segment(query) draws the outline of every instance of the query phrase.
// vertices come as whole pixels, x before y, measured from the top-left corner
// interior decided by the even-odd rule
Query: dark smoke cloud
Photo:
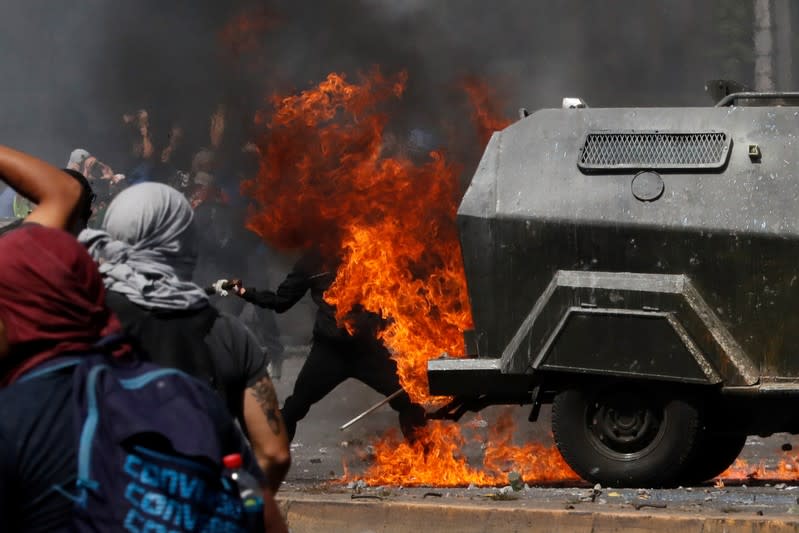
[[[690,0],[636,1],[543,0],[461,1],[389,0],[266,1],[170,0],[106,1],[100,0],[18,0],[5,2],[0,19],[0,62],[3,66],[1,121],[4,141],[61,162],[70,148],[83,145],[123,164],[127,144],[118,117],[127,110],[144,107],[150,110],[157,133],[176,120],[185,124],[198,144],[207,142],[207,117],[214,105],[225,101],[236,110],[237,127],[243,136],[252,111],[262,97],[276,90],[295,90],[316,82],[332,71],[355,72],[379,63],[386,71],[408,69],[411,81],[401,115],[403,127],[457,121],[469,112],[454,85],[462,75],[486,77],[503,97],[507,114],[514,115],[518,107],[556,106],[563,95],[580,95],[593,105],[699,105],[710,101],[701,93],[704,80],[733,75],[749,83],[750,59],[729,62],[729,54],[739,54],[720,18],[725,5],[750,5],[748,0],[694,2]],[[235,14],[248,9],[267,13],[280,22],[264,33],[253,52],[236,58],[223,50],[217,37],[220,28]]]
[[[133,162],[128,153],[130,136],[121,125],[121,114],[140,108],[149,109],[156,142],[162,141],[170,124],[180,122],[188,133],[187,145],[195,149],[208,143],[208,116],[220,102],[230,109],[228,148],[233,149],[250,134],[255,109],[266,107],[268,95],[303,89],[320,81],[333,70],[354,76],[378,64],[388,74],[404,69],[410,74],[407,93],[392,115],[391,130],[400,137],[417,127],[435,132],[434,143],[443,144],[464,167],[466,177],[482,152],[469,119],[469,106],[457,83],[466,76],[478,76],[495,88],[505,113],[513,118],[519,108],[557,107],[562,96],[581,96],[592,106],[706,105],[710,102],[701,89],[705,80],[732,76],[750,84],[752,70],[749,32],[751,0],[601,0],[305,0],[5,0],[0,11],[0,122],[1,142],[30,151],[62,166],[71,148],[86,147],[124,173]],[[275,22],[250,38],[251,47],[235,52],[220,43],[219,31],[235,16],[243,11]],[[182,154],[184,166],[191,154]]]

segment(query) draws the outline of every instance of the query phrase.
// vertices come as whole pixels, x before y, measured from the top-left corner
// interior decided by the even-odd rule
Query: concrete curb
[[[625,532],[641,533],[662,532],[732,533],[778,533],[799,531],[799,515],[762,516],[752,513],[738,513],[733,516],[721,513],[700,515],[696,513],[618,509],[601,511],[584,509],[568,510],[524,506],[518,502],[490,502],[483,504],[468,502],[414,502],[363,500],[354,502],[348,496],[326,495],[321,496],[280,493],[280,504],[292,533],[318,532],[335,533],[392,533],[407,532],[428,533],[498,532],[507,533],[521,532],[530,533],[570,532],[582,533]]]

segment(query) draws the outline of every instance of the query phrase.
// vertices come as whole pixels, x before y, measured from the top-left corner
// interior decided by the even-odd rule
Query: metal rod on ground
[[[371,413],[400,395],[405,391],[401,388],[379,402],[369,408],[357,416],[340,427],[340,430],[345,430]]]

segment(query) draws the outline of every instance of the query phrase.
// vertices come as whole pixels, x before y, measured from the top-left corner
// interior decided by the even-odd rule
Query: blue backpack
[[[178,370],[164,368],[147,362],[121,363],[103,354],[55,361],[24,376],[23,380],[74,365],[73,401],[78,442],[77,479],[74,487],[53,487],[59,492],[75,502],[73,530],[79,532],[176,533],[180,532],[237,533],[246,531],[246,520],[238,491],[223,475],[222,457],[228,453],[241,453],[241,440],[226,409],[212,389]]]

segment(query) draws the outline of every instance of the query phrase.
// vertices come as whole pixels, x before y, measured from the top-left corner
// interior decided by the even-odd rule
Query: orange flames
[[[499,107],[494,92],[483,80],[473,77],[468,77],[463,80],[461,85],[467,94],[472,106],[472,119],[477,131],[482,146],[485,146],[494,132],[499,131],[511,124],[510,120],[503,117],[499,111]]]
[[[517,446],[512,443],[514,425],[510,413],[506,411],[490,429],[487,437],[474,436],[467,439],[457,424],[442,422],[430,422],[424,434],[413,444],[403,441],[394,430],[375,443],[374,461],[364,474],[359,476],[345,474],[344,480],[361,479],[369,485],[430,486],[452,487],[468,485],[485,486],[504,485],[509,483],[508,472],[517,472],[526,483],[538,484],[569,481],[574,482],[580,479],[568,466],[555,448],[533,443]],[[478,468],[470,465],[464,456],[463,449],[471,445],[479,445],[483,450],[482,467]]]
[[[349,83],[343,75],[331,74],[317,86],[296,95],[272,98],[273,109],[255,117],[265,131],[258,144],[262,159],[259,175],[243,187],[260,205],[251,215],[248,225],[268,241],[281,248],[300,248],[314,244],[343,251],[343,262],[326,298],[337,307],[341,322],[348,311],[358,304],[391,320],[382,338],[397,360],[401,383],[415,401],[428,403],[426,361],[445,352],[455,356],[463,353],[461,332],[471,325],[465,283],[455,224],[458,167],[447,160],[442,152],[432,152],[422,164],[393,152],[384,134],[389,118],[384,107],[403,96],[406,74],[387,77],[375,70],[356,83]],[[430,422],[413,444],[403,441],[393,429],[375,442],[370,465],[362,475],[345,474],[345,480],[361,479],[371,485],[450,486],[508,484],[508,472],[517,472],[527,483],[538,484],[579,481],[554,447],[534,443],[518,446],[513,443],[513,421],[507,412],[484,433],[447,422]],[[473,78],[463,83],[474,109],[472,117],[484,144],[492,133],[510,124],[499,116],[489,88]],[[784,459],[774,469],[740,460],[719,477],[726,481],[799,480],[799,459]],[[469,449],[480,450],[481,465],[471,465],[467,457]]]
[[[799,458],[795,457],[788,457],[790,458],[780,460],[776,466],[772,468],[767,468],[764,463],[753,464],[739,457],[724,473],[719,476],[719,479],[730,481],[743,481],[758,480],[781,481],[795,481],[799,480]]]
[[[391,320],[381,337],[396,356],[401,384],[416,402],[427,401],[426,361],[445,352],[455,355],[464,353],[461,332],[471,324],[455,221],[458,167],[448,162],[442,152],[431,152],[427,161],[420,164],[388,151],[383,139],[388,117],[379,106],[402,95],[406,81],[405,73],[389,78],[375,70],[359,84],[348,83],[343,75],[332,74],[315,88],[293,96],[273,99],[273,114],[260,114],[257,120],[269,130],[260,147],[264,156],[258,178],[244,187],[259,200],[261,207],[248,224],[269,241],[283,248],[319,245],[343,250],[343,261],[325,299],[336,307],[339,321],[346,324],[345,316],[357,305]]]
[[[272,98],[272,111],[257,114],[256,123],[266,131],[258,143],[262,159],[258,178],[244,184],[243,190],[256,199],[260,208],[251,214],[248,226],[278,248],[299,248],[313,245],[339,252],[343,258],[334,282],[324,297],[336,307],[339,321],[346,326],[347,313],[359,305],[390,320],[380,336],[397,361],[400,383],[415,402],[430,403],[426,371],[427,361],[445,352],[454,356],[464,354],[462,332],[472,325],[455,219],[458,196],[458,167],[447,160],[443,152],[433,151],[424,162],[415,162],[393,148],[384,134],[389,118],[384,108],[402,96],[407,81],[404,72],[388,78],[375,69],[357,83],[351,83],[341,74],[331,74],[315,87],[296,95]],[[526,481],[537,483],[578,479],[554,449],[534,444],[519,447],[512,444],[513,424],[507,415],[483,438],[466,438],[457,423],[431,422],[412,445],[399,439],[393,431],[378,440],[373,464],[362,479],[374,484],[431,485],[441,486],[506,484],[508,471],[517,471]],[[470,465],[461,450],[472,443],[481,444],[483,461],[479,468]],[[485,128],[501,127],[502,120],[489,119],[490,111],[478,113]]]

